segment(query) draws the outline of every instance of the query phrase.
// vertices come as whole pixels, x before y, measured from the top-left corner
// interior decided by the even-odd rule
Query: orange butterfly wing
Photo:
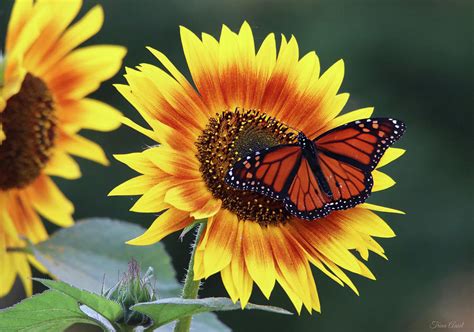
[[[331,210],[328,205],[331,201],[331,198],[325,194],[318,179],[309,162],[305,157],[303,157],[296,173],[289,187],[287,196],[284,198],[285,208],[292,214],[303,219],[313,220],[319,218],[328,214]]]
[[[237,189],[253,191],[277,199],[283,199],[287,192],[289,181],[294,175],[295,168],[301,162],[302,150],[297,144],[290,144],[288,145],[281,145],[258,151],[237,162],[228,172],[225,180],[228,184]]]
[[[334,157],[346,163],[367,171],[373,170],[388,147],[390,146],[402,136],[405,130],[405,125],[403,122],[389,118],[375,118],[355,121],[333,129],[325,133],[314,140],[318,152],[323,152],[330,157]]]

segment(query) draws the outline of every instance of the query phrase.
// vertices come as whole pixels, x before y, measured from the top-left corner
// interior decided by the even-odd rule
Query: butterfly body
[[[335,128],[312,140],[300,131],[297,143],[279,145],[253,152],[233,165],[225,179],[228,184],[237,189],[252,191],[283,202],[285,209],[293,215],[301,219],[312,220],[325,216],[332,211],[350,208],[364,202],[370,195],[373,185],[372,173],[386,149],[402,136],[405,126],[403,122],[389,118],[375,118],[355,121]]]
[[[297,137],[298,143],[302,150],[302,157],[306,159],[312,171],[315,175],[319,185],[322,190],[326,196],[332,198],[333,195],[329,185],[322,172],[319,163],[318,158],[318,154],[317,149],[313,141],[306,137],[306,136],[303,132],[299,132]],[[301,158],[298,162],[301,163]]]

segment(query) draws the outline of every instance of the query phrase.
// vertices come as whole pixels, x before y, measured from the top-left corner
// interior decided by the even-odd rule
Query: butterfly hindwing
[[[303,219],[313,220],[327,215],[331,210],[327,204],[331,202],[331,198],[326,195],[322,189],[317,177],[311,166],[310,161],[303,157],[296,173],[289,187],[287,196],[284,199],[285,208],[292,214]]]

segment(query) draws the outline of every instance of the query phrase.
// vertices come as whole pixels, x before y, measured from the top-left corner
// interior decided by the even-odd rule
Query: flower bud
[[[154,301],[156,297],[152,282],[154,279],[153,268],[149,267],[146,273],[141,278],[139,264],[133,258],[128,265],[128,270],[117,283],[103,294],[107,298],[117,302],[122,306],[123,311],[123,315],[117,322],[132,326],[143,325],[147,325],[150,321],[149,317],[141,313],[132,310],[129,308],[138,303]]]

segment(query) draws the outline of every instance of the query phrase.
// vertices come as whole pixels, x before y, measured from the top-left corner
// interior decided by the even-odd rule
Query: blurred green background
[[[103,1],[86,1],[82,13],[99,2],[105,8],[106,20],[102,31],[86,44],[106,43],[127,45],[129,51],[125,61],[125,66],[133,66],[142,62],[157,63],[144,47],[150,45],[164,52],[189,77],[180,43],[178,25],[184,25],[197,33],[207,32],[217,36],[223,23],[236,30],[245,19],[252,26],[257,44],[269,33],[273,32],[296,36],[302,54],[316,49],[324,70],[341,57],[345,60],[346,72],[342,90],[352,94],[345,111],[367,106],[375,106],[377,116],[392,116],[405,120],[408,126],[407,135],[396,145],[409,150],[399,161],[385,168],[398,183],[393,189],[374,195],[369,201],[405,210],[407,215],[383,215],[397,234],[397,238],[380,240],[390,261],[371,255],[368,265],[377,277],[376,282],[352,276],[360,291],[360,298],[347,288],[342,288],[315,270],[315,275],[322,304],[322,314],[287,317],[252,311],[219,314],[221,320],[237,331],[431,331],[435,323],[465,322],[457,331],[473,331],[474,276],[473,253],[473,175],[472,168],[474,63],[473,58],[474,6],[472,1],[313,1],[309,0],[223,1],[214,0],[170,1],[107,0]],[[111,167],[106,168],[80,159],[84,177],[77,181],[56,181],[76,206],[75,219],[96,216],[109,216],[148,226],[154,218],[150,215],[127,212],[136,198],[108,198],[107,193],[114,187],[135,174],[126,167],[112,159]],[[109,154],[139,151],[154,143],[138,133],[124,127],[112,133],[83,132],[87,136],[100,143]],[[124,82],[123,71],[92,95],[111,104],[133,119],[139,119],[136,112],[112,87],[112,83]],[[175,234],[164,240],[181,281],[189,254],[190,235],[182,244]],[[205,284],[200,296],[226,296],[219,277],[211,277]],[[13,0],[2,0],[0,7],[0,36],[4,35]],[[269,303],[293,310],[291,303],[281,289],[277,286]],[[1,307],[18,301],[23,293],[18,289],[0,302]],[[252,302],[268,303],[255,287]]]

